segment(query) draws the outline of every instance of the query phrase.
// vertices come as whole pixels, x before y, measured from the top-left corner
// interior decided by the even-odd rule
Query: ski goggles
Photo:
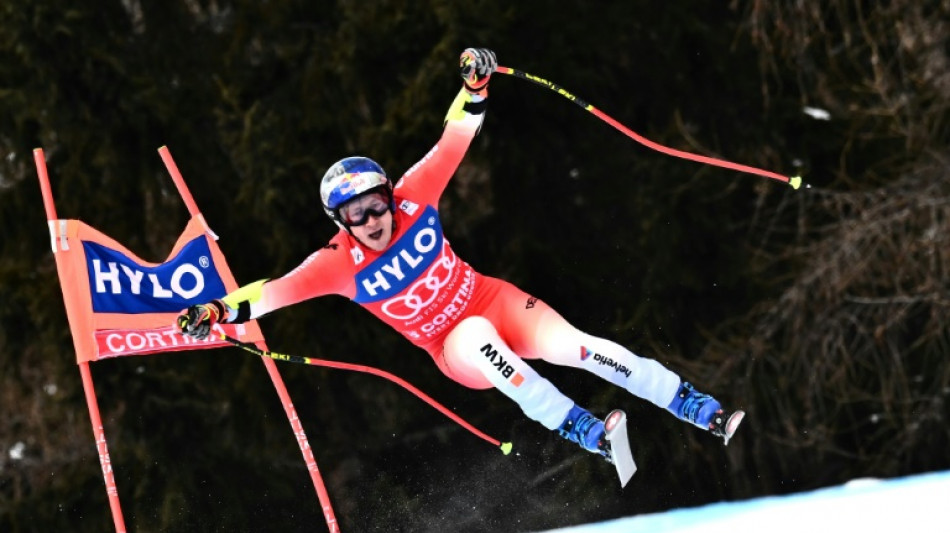
[[[339,215],[341,220],[346,226],[353,227],[365,225],[369,220],[370,216],[381,217],[390,210],[390,203],[388,198],[383,192],[373,192],[356,198],[348,202],[339,208]]]

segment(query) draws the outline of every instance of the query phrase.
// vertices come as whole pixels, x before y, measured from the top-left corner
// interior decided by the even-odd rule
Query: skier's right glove
[[[192,305],[177,318],[177,325],[182,334],[190,336],[199,340],[203,340],[208,337],[213,326],[223,321],[227,318],[227,309],[221,300],[214,300],[206,304]]]
[[[475,94],[481,93],[487,86],[491,75],[497,66],[497,60],[494,52],[486,48],[468,48],[462,52],[460,59],[460,72],[465,87],[468,92]]]

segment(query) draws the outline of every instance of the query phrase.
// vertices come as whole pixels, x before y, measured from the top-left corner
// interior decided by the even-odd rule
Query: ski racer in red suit
[[[742,412],[725,413],[717,399],[699,392],[656,361],[640,357],[616,343],[579,331],[544,302],[502,280],[482,275],[455,254],[441,227],[438,201],[482,124],[487,102],[487,85],[497,63],[493,51],[469,48],[462,53],[460,64],[463,86],[447,113],[443,135],[436,145],[403,175],[394,187],[380,165],[365,157],[346,157],[331,166],[321,181],[321,199],[327,215],[341,228],[328,245],[309,256],[300,266],[279,279],[257,281],[209,304],[192,306],[178,320],[183,332],[203,339],[216,322],[238,323],[308,299],[329,294],[343,295],[361,305],[427,352],[446,376],[472,389],[495,388],[517,403],[527,416],[587,450],[610,458],[603,421],[572,401],[525,362],[534,358],[586,370],[728,441],[741,420]]]

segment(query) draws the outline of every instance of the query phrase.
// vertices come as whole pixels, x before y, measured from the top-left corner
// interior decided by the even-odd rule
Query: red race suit
[[[439,199],[481,125],[483,114],[470,112],[471,106],[461,106],[473,98],[462,91],[449,112],[443,134],[437,144],[420,160],[405,172],[394,188],[395,208],[395,231],[388,247],[379,252],[367,248],[342,228],[326,246],[310,255],[303,263],[285,276],[263,283],[260,294],[250,305],[252,318],[304,300],[330,294],[342,295],[360,304],[435,358],[438,365],[445,371],[441,353],[444,339],[460,321],[471,315],[491,315],[499,313],[492,304],[500,297],[502,302],[516,297],[522,308],[529,297],[507,282],[481,275],[457,255],[444,235],[438,212]],[[494,321],[500,332],[517,326],[517,319],[502,328]]]

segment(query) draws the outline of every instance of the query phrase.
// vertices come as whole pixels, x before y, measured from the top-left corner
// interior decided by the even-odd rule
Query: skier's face
[[[374,193],[359,197],[342,206],[340,210],[340,216],[348,226],[353,236],[366,246],[375,251],[381,251],[388,246],[392,237],[393,227],[393,217],[389,207],[388,197],[381,193]]]

